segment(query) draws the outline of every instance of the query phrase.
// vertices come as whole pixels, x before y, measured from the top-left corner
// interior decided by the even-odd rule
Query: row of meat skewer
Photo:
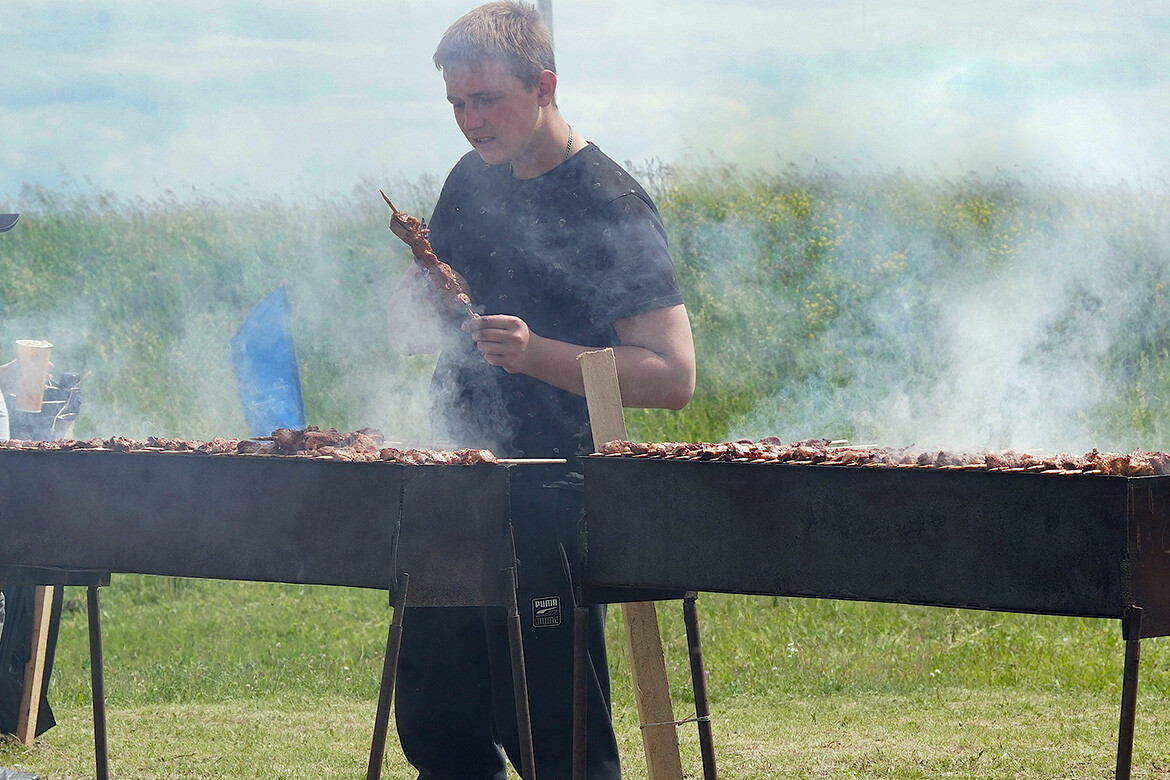
[[[602,446],[597,454],[603,456],[684,460],[833,465],[840,466],[946,469],[953,470],[1021,471],[1069,474],[1096,474],[1120,476],[1170,475],[1170,455],[1160,452],[1133,451],[1129,453],[1100,452],[1095,449],[1083,455],[1038,455],[1010,450],[1000,451],[955,452],[944,450],[921,450],[872,446],[853,446],[826,439],[805,440],[786,444],[773,436],[756,441],[745,439],[721,443],[700,443],[611,441]]]
[[[301,457],[363,462],[386,462],[413,465],[470,465],[499,462],[494,453],[485,449],[439,449],[389,445],[378,429],[368,428],[342,433],[332,428],[320,429],[314,425],[303,429],[278,429],[269,436],[251,439],[215,438],[208,440],[150,437],[140,440],[121,437],[99,438],[87,440],[22,441],[18,440],[0,441],[0,450],[75,451],[107,451],[131,453],[179,453],[213,455],[245,455]]]
[[[773,436],[757,440],[742,439],[723,443],[610,441],[602,446],[595,456],[664,459],[684,461],[713,461],[811,465],[1001,471],[1130,476],[1170,475],[1170,454],[1137,450],[1127,453],[1101,452],[1095,449],[1083,455],[1038,455],[1014,450],[965,452],[872,446],[851,446],[838,440],[816,439],[785,443]],[[347,461],[397,463],[411,465],[470,465],[502,462],[491,450],[414,447],[387,443],[379,430],[369,427],[345,433],[311,426],[304,429],[278,429],[267,437],[248,439],[226,439],[194,440],[152,437],[141,440],[117,437],[82,440],[26,441],[0,441],[0,450],[167,452],[213,455],[250,455],[317,458]]]

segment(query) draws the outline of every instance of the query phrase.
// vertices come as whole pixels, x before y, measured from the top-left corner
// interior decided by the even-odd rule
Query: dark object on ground
[[[21,771],[0,768],[0,780],[40,780],[40,775]]]
[[[5,618],[3,630],[0,634],[0,733],[16,734],[26,665],[31,655],[31,637],[36,586],[5,586]],[[46,692],[51,674],[58,632],[63,590],[57,587],[53,600],[49,641],[44,674]],[[39,736],[55,725],[55,719],[46,694],[43,690],[35,734]],[[7,770],[0,770],[0,780],[6,780],[2,772]]]

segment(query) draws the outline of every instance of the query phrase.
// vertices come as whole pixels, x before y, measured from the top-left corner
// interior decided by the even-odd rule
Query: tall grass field
[[[649,166],[637,171],[663,214],[696,338],[700,377],[694,401],[682,411],[626,410],[632,437],[653,440],[719,441],[737,437],[834,438],[861,444],[1044,451],[1170,450],[1170,192],[1155,189],[1020,175],[939,180],[885,173],[790,168],[779,172]],[[361,181],[349,195],[258,200],[219,195],[127,199],[99,191],[27,189],[0,211],[22,213],[17,228],[0,236],[0,352],[17,337],[52,340],[55,370],[83,374],[83,405],[74,436],[246,437],[227,343],[252,306],[282,284],[288,291],[309,423],[346,430],[373,425],[395,440],[425,441],[430,357],[401,357],[388,346],[385,304],[410,254],[389,232],[379,187],[414,215],[430,213],[437,181]],[[893,778],[1111,778],[1116,754],[1124,642],[1117,622],[839,601],[702,594],[699,606],[720,778],[731,780]],[[117,575],[101,593],[111,764],[116,778],[364,778],[390,611],[384,591]],[[0,742],[0,765],[64,779],[94,776],[84,591],[69,589],[49,696],[59,724],[28,749],[11,739]],[[1133,777],[1170,779],[1170,642],[1143,641]],[[617,606],[608,626],[617,725],[627,777],[647,777]],[[659,604],[672,695],[680,719],[694,712],[680,606]],[[687,777],[702,776],[694,723],[678,729]],[[391,735],[384,777],[414,778]]]

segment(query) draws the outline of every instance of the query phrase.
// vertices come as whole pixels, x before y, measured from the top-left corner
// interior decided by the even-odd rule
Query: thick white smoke
[[[999,226],[1006,231],[999,258],[993,232],[985,247],[991,256],[966,256],[962,248],[946,247],[880,218],[855,226],[870,233],[863,245],[902,246],[905,266],[856,310],[835,318],[820,342],[838,354],[809,376],[785,383],[776,397],[763,400],[730,431],[731,437],[775,434],[790,438],[827,437],[881,445],[1083,452],[1094,447],[1169,449],[1165,424],[1141,424],[1124,416],[1135,400],[1126,396],[1150,386],[1150,377],[1140,375],[1149,360],[1165,356],[1166,279],[1170,279],[1170,207],[1165,192],[1078,190],[1062,192],[1037,186],[1030,191],[1037,201],[1023,204]],[[873,264],[844,246],[837,271],[844,274],[873,274]]]

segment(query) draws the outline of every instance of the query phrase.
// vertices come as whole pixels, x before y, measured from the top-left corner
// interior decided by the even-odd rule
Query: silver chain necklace
[[[568,161],[571,155],[571,150],[574,138],[573,131],[570,125],[569,127],[569,134],[568,141],[565,148],[564,156],[562,162]],[[513,173],[514,171],[512,164],[508,162],[509,173]]]

